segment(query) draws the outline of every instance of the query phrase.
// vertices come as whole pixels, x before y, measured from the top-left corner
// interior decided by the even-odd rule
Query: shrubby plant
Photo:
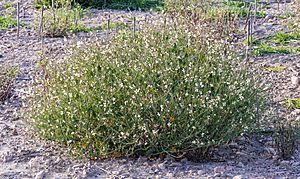
[[[132,32],[124,31],[111,39],[107,44],[95,43],[85,44],[72,50],[72,55],[60,63],[49,61],[44,61],[43,66],[44,77],[34,97],[32,112],[33,123],[36,130],[39,134],[46,138],[64,143],[70,147],[73,152],[93,157],[112,157],[138,155],[153,155],[163,153],[179,153],[201,148],[205,148],[221,144],[255,127],[256,100],[262,96],[256,82],[246,70],[240,66],[239,58],[232,52],[229,44],[230,36],[224,30],[229,28],[221,28],[224,24],[211,21],[209,26],[200,20],[187,21],[188,16],[177,16],[175,21],[168,21],[164,24],[154,24],[133,35]]]

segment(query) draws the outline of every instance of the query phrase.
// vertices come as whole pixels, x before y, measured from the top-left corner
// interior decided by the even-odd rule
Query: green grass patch
[[[256,56],[260,56],[268,54],[289,54],[296,53],[300,52],[300,47],[295,47],[283,46],[279,46],[269,45],[268,43],[262,42],[257,46],[254,46],[253,49],[253,54]]]
[[[294,32],[287,33],[281,32],[277,32],[272,39],[277,43],[279,43],[281,45],[285,45],[292,40],[300,40],[300,33],[297,33],[296,31]]]

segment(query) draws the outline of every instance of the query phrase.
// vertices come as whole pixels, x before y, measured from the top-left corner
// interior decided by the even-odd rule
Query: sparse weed
[[[290,124],[283,124],[279,123],[281,124],[277,124],[276,128],[275,143],[275,144],[278,154],[282,159],[287,160],[292,159],[290,158],[294,155],[296,148],[296,133],[294,127]]]
[[[0,102],[2,102],[8,98],[10,94],[12,86],[14,82],[15,77],[17,73],[17,72],[16,68],[3,66],[1,67],[0,78]]]

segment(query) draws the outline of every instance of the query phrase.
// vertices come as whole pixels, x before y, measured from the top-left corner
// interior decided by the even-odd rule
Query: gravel
[[[189,161],[185,158],[176,160],[169,156],[154,159],[141,157],[136,159],[129,158],[94,160],[72,158],[65,147],[53,142],[40,139],[33,134],[26,123],[26,110],[31,92],[30,90],[40,57],[39,52],[45,49],[46,54],[54,56],[58,58],[64,54],[62,49],[78,40],[78,38],[87,34],[80,34],[76,37],[66,38],[45,38],[43,44],[31,28],[22,28],[19,41],[16,37],[16,29],[13,28],[7,31],[0,31],[0,66],[6,64],[19,66],[20,71],[13,89],[12,96],[0,106],[0,178],[34,178],[38,179],[45,178],[195,178],[204,177],[241,179],[242,178],[295,178],[300,177],[300,153],[299,146],[291,160],[283,160],[279,158],[273,143],[273,136],[264,134],[245,135],[230,143],[213,150],[213,160],[197,163]],[[284,106],[284,99],[289,98],[300,98],[299,86],[300,56],[296,54],[290,55],[280,55],[276,54],[257,58],[251,58],[253,69],[264,76],[264,82],[271,87],[270,92],[274,97],[272,106],[279,114],[292,120],[300,120],[300,110],[287,111]],[[258,26],[255,31],[258,38],[270,35],[283,28],[276,16],[276,5],[272,5],[271,9],[266,10],[267,18],[258,20]],[[93,10],[90,23],[106,18],[108,13],[113,17],[121,17],[132,16],[130,12]],[[22,7],[22,22],[33,23],[33,7],[30,1],[21,1]],[[271,66],[287,66],[285,70],[281,73],[269,71],[264,69]],[[135,12],[139,16],[154,16],[150,13]],[[8,1],[0,1],[0,5]],[[4,10],[0,8],[0,12]]]

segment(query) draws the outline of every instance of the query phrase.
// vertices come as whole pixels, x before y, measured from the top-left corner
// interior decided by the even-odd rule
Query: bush
[[[67,144],[74,152],[92,157],[127,156],[132,155],[152,155],[162,153],[175,153],[222,144],[246,131],[251,130],[255,125],[256,98],[261,96],[260,90],[256,86],[256,82],[245,69],[240,66],[238,59],[224,43],[222,27],[218,33],[218,24],[212,24],[208,26],[203,22],[196,25],[178,17],[176,22],[169,22],[163,25],[154,25],[137,33],[133,36],[132,32],[124,31],[115,37],[107,44],[86,44],[73,50],[73,54],[63,62],[59,63],[48,61],[42,66],[46,77],[42,81],[43,91],[39,87],[36,94],[32,112],[36,131],[46,138]]]

